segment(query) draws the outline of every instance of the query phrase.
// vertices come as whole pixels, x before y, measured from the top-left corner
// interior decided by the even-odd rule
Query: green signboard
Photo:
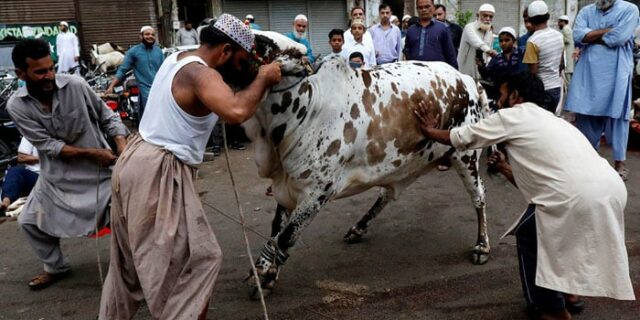
[[[55,53],[56,51],[56,36],[60,33],[58,21],[54,23],[22,24],[0,24],[0,41],[5,41],[11,39],[40,38],[47,40],[50,44],[52,52],[52,59],[57,60]],[[78,27],[77,22],[69,21],[69,31],[77,35],[78,31]]]

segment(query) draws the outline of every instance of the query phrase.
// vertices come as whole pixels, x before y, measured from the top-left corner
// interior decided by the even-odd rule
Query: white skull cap
[[[406,21],[412,18],[411,17],[410,15],[404,15],[402,19],[402,21]]]
[[[502,34],[503,33],[507,33],[511,35],[515,38],[517,39],[517,37],[516,33],[514,29],[510,27],[504,27],[499,31],[498,35]]]
[[[154,30],[153,27],[146,25],[148,26],[144,26],[140,29],[140,33],[144,33],[147,30],[152,30],[152,31]]]
[[[246,19],[254,19],[254,16],[251,14],[247,14],[245,18]]]
[[[248,52],[251,52],[254,42],[255,38],[249,27],[245,25],[242,21],[235,17],[229,14],[223,13],[217,20],[213,26],[215,28],[226,34],[228,36],[235,42]]]
[[[528,9],[528,16],[530,17],[541,16],[549,13],[547,4],[543,1],[537,0],[539,1],[534,1],[529,4]]]
[[[569,16],[567,15],[562,15],[557,19],[560,20],[561,20],[569,22]]]
[[[392,15],[390,18],[390,22],[397,21],[398,21],[398,17],[396,15]]]
[[[308,21],[307,17],[304,14],[301,14],[297,15],[294,19],[294,21],[302,20],[304,21]]]
[[[483,4],[479,7],[478,12],[490,12],[495,14],[495,8],[493,5],[486,3],[484,4]]]
[[[68,27],[69,26],[67,22],[66,21],[62,21],[58,24],[61,25],[63,25]]]

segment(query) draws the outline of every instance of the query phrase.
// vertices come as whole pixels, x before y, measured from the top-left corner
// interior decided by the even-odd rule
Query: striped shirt
[[[526,64],[538,64],[538,75],[542,81],[546,90],[554,89],[562,86],[560,75],[560,65],[563,53],[564,47],[563,37],[561,33],[551,28],[544,29],[535,31],[528,39],[523,62]]]

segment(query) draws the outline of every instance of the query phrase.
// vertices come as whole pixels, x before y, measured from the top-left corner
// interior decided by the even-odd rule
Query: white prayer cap
[[[567,15],[563,15],[559,17],[558,20],[561,20],[569,22],[569,17]]]
[[[407,20],[411,19],[411,15],[407,15],[409,14],[405,15],[404,15],[402,19],[403,23],[405,21],[409,21]]]
[[[543,1],[538,0],[530,3],[528,7],[528,16],[530,17],[541,16],[547,14],[548,14],[548,8],[547,4]]]
[[[254,20],[254,16],[251,14],[247,14],[245,18],[246,19]]]
[[[396,15],[392,15],[390,18],[390,22],[398,21],[398,17]]]
[[[503,33],[507,33],[511,35],[516,39],[517,39],[517,37],[516,33],[514,29],[510,27],[504,27],[499,31],[498,35],[502,34]]]
[[[224,13],[218,18],[213,27],[219,30],[224,33],[228,36],[235,42],[248,52],[251,52],[254,44],[255,37],[250,28],[237,18],[229,14]]]
[[[144,26],[140,29],[140,33],[144,33],[147,30],[152,30],[152,31],[154,30],[153,27],[146,25],[148,26]]]
[[[352,19],[351,26],[357,25],[360,25],[364,27],[366,27],[363,20],[361,19],[354,19],[353,21]]]
[[[480,5],[478,12],[488,12],[495,13],[495,7],[492,5],[487,3]]]
[[[63,25],[67,27],[69,26],[67,22],[66,21],[62,21],[58,24]]]
[[[307,17],[303,14],[300,14],[296,16],[294,20],[295,21],[301,20],[306,22],[307,21],[308,21]]]

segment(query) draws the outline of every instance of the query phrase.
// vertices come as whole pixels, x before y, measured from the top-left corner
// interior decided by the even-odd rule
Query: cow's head
[[[267,64],[276,61],[280,62],[281,66],[281,71],[284,76],[303,73],[307,68],[308,63],[303,62],[303,58],[306,53],[306,47],[277,32],[252,30],[255,35],[255,45],[252,52],[250,72],[241,76],[237,76],[232,79],[225,79],[229,85],[233,87],[237,90],[247,87],[255,78],[260,65]]]

